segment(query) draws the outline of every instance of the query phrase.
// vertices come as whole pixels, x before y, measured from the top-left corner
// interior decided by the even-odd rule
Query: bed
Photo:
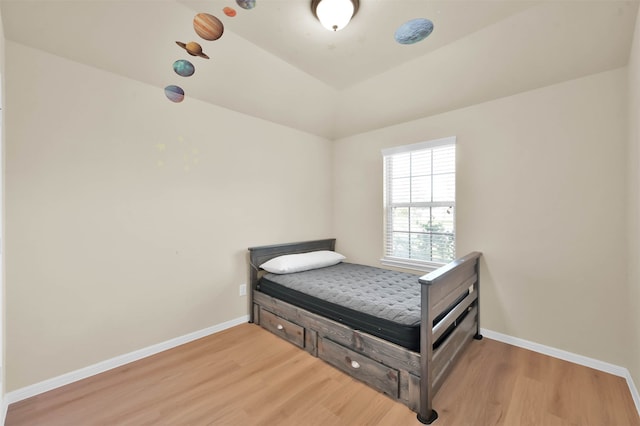
[[[353,264],[342,260],[301,271],[278,270],[270,272],[264,270],[287,255],[308,256],[324,253],[332,258],[339,257],[335,250],[335,239],[317,240],[249,248],[250,302],[250,321],[257,324],[377,390],[404,404],[416,413],[420,423],[431,424],[438,416],[432,405],[433,398],[468,343],[474,339],[481,339],[479,320],[479,252],[473,252],[423,276]]]

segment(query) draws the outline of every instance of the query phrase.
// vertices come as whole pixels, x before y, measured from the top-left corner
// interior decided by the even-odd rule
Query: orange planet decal
[[[209,41],[213,41],[219,39],[223,35],[224,29],[223,23],[215,16],[205,13],[198,13],[193,20],[193,26],[196,33],[202,38]]]
[[[230,7],[225,7],[224,9],[223,7],[223,12],[224,12],[226,16],[231,17],[235,17],[236,15],[236,10]]]
[[[176,44],[187,51],[187,53],[193,56],[198,56],[209,60],[209,56],[205,54],[202,50],[202,47],[196,42],[189,42],[185,44],[185,43],[176,40]]]

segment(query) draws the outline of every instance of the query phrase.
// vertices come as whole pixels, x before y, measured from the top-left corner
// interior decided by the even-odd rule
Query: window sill
[[[428,273],[433,271],[444,265],[446,264],[444,263],[426,262],[414,261],[406,259],[390,258],[383,258],[379,260],[381,261],[382,265],[406,269],[419,271]]]

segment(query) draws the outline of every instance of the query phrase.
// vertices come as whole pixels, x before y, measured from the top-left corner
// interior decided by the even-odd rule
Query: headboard
[[[334,251],[336,239],[326,239],[273,245],[253,247],[249,247],[249,277],[250,281],[249,302],[250,322],[253,322],[253,292],[256,288],[258,282],[260,269],[258,266],[271,259],[282,255],[304,253],[313,251],[324,250]]]

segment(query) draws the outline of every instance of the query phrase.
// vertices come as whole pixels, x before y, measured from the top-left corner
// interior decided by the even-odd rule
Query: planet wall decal
[[[226,16],[231,17],[235,17],[236,15],[236,10],[230,7],[224,7],[223,10]]]
[[[213,41],[219,39],[223,35],[224,29],[223,23],[216,17],[207,13],[199,13],[194,17],[193,24],[195,32],[202,38],[209,41]]]
[[[179,75],[183,77],[189,77],[195,73],[195,68],[193,64],[187,60],[176,60],[173,64],[173,68],[175,72]]]
[[[417,18],[406,22],[397,29],[395,33],[395,38],[396,42],[406,45],[416,43],[422,41],[431,34],[434,28],[433,22],[424,18]]]
[[[254,8],[256,4],[256,0],[236,0],[237,5],[244,9],[249,10]]]
[[[177,103],[182,102],[184,99],[184,91],[181,87],[173,85],[168,85],[170,86],[165,87],[164,91],[167,98],[171,101]]]
[[[187,51],[187,53],[193,56],[198,56],[209,60],[209,56],[205,54],[202,50],[202,49],[201,45],[196,42],[189,42],[185,44],[185,43],[176,40],[176,44]]]

